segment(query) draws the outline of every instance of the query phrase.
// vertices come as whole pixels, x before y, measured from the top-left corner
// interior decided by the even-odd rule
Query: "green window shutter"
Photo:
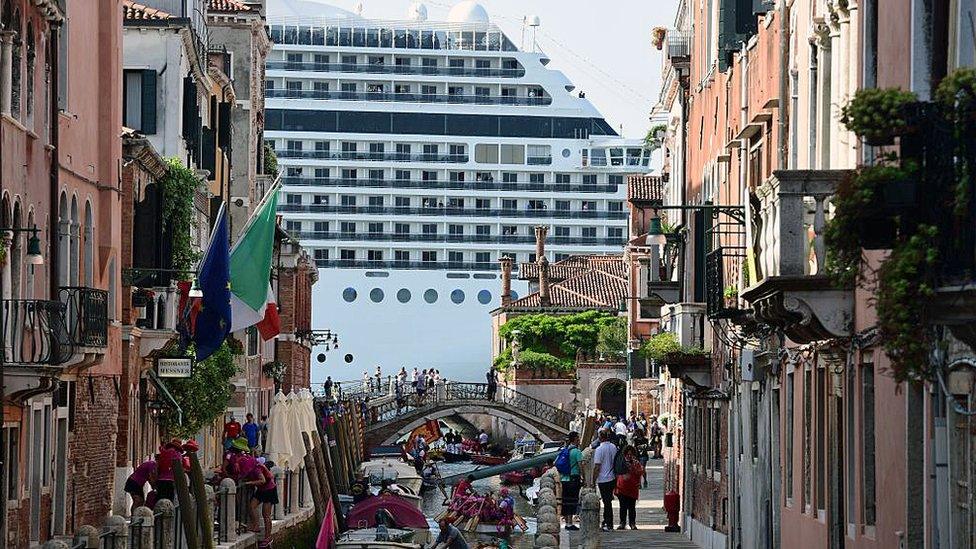
[[[157,133],[157,71],[150,69],[142,70],[141,81],[141,133],[148,135]]]

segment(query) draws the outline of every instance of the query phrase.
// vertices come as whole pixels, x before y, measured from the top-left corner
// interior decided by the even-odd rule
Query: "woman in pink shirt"
[[[144,487],[147,482],[152,483],[156,482],[157,469],[157,465],[155,461],[150,459],[139,465],[127,479],[124,486],[124,491],[130,495],[132,499],[132,504],[131,511],[134,512],[136,508],[145,505],[145,496]]]
[[[261,531],[257,526],[259,522],[258,507],[261,506],[264,526],[264,541],[270,540],[271,534],[271,515],[273,506],[279,503],[276,485],[274,476],[264,463],[259,463],[246,475],[244,484],[256,486],[250,504],[252,523],[251,531],[256,533]]]

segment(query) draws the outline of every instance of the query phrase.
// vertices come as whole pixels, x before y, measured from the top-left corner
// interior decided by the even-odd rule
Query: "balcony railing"
[[[351,268],[374,269],[400,269],[421,270],[425,269],[436,270],[491,271],[499,270],[498,262],[461,262],[439,261],[413,261],[355,260],[333,259],[316,259],[316,265],[321,268]]]
[[[327,213],[377,215],[404,215],[466,217],[529,218],[586,219],[603,219],[622,220],[627,218],[627,213],[623,211],[591,210],[522,209],[429,207],[425,208],[373,206],[353,206],[284,204],[277,207],[280,213]]]
[[[313,62],[267,61],[267,69],[274,70],[375,74],[420,75],[470,77],[507,78],[522,78],[525,74],[525,70],[521,68],[480,68],[410,65],[384,64],[319,63]]]
[[[673,63],[677,61],[690,59],[692,40],[692,35],[689,31],[669,30],[667,34],[665,45],[666,47],[667,58]]]
[[[462,243],[535,244],[536,238],[531,235],[473,235],[431,234],[363,233],[307,231],[292,234],[303,240],[352,241],[391,242],[417,242]],[[554,245],[602,246],[623,246],[626,241],[622,238],[600,238],[548,236],[546,243]]]
[[[282,181],[284,186],[321,187],[353,187],[427,189],[516,191],[549,192],[568,192],[613,193],[617,191],[619,185],[546,183],[530,183],[526,182],[510,183],[494,181],[457,181],[381,179],[366,178],[362,179],[342,178],[283,177]]]
[[[737,304],[738,288],[737,281],[728,279],[726,273],[740,273],[745,257],[745,249],[740,247],[720,247],[706,254],[705,263],[705,287],[706,309],[709,318],[727,318],[734,315],[738,310]],[[726,295],[726,289],[734,289],[734,295]]]
[[[331,160],[376,161],[418,162],[439,163],[466,163],[469,159],[468,154],[452,154],[422,153],[416,154],[393,152],[365,152],[343,151],[315,150],[304,151],[304,150],[285,149],[276,152],[277,158],[297,158]]]
[[[550,165],[552,162],[552,155],[542,155],[540,156],[527,156],[527,165]]]
[[[104,290],[82,287],[62,287],[60,293],[61,302],[65,304],[67,326],[73,345],[83,347],[103,347],[107,346],[108,326],[108,293]]]
[[[10,364],[57,366],[66,362],[72,357],[73,347],[65,320],[66,304],[56,301],[34,300],[1,300],[0,305],[0,336],[2,336],[2,350],[4,362]]]
[[[462,94],[430,94],[422,93],[366,92],[312,90],[278,89],[266,89],[266,98],[332,100],[385,102],[443,103],[452,104],[498,105],[527,106],[546,106],[552,103],[552,97],[535,97],[501,96]]]

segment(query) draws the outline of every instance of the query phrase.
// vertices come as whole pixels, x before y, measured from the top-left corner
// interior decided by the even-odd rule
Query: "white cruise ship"
[[[572,254],[620,253],[627,233],[626,174],[646,172],[650,157],[641,140],[622,139],[563,73],[546,68],[550,61],[543,52],[522,50],[491,21],[484,7],[472,1],[453,6],[446,21],[428,21],[426,7],[413,3],[404,21],[369,20],[315,1],[281,0],[270,2],[268,20],[274,45],[267,64],[265,138],[276,150],[284,184],[279,206],[286,229],[313,253],[321,272],[313,293],[313,325],[339,333],[340,349],[313,351],[313,381],[360,378],[363,370],[435,367],[452,379],[481,379],[490,361],[490,311],[500,304],[499,256],[510,255],[517,263],[534,260],[534,226],[550,226],[546,250],[553,262]],[[515,293],[525,294],[528,288],[513,280]]]

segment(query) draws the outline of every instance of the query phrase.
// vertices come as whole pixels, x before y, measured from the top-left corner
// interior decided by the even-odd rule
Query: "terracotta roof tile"
[[[172,15],[164,11],[136,3],[130,0],[123,0],[123,20],[162,20],[171,18]]]
[[[209,2],[208,11],[213,12],[231,13],[247,11],[251,11],[251,8],[242,2],[235,0],[210,0]]]
[[[550,288],[550,308],[565,309],[602,309],[615,310],[619,309],[621,301],[628,295],[629,288],[623,256],[601,255],[578,255],[550,265],[550,275],[552,282]],[[538,291],[512,302],[507,308],[520,309],[542,308]],[[533,269],[537,277],[539,267],[535,264],[521,264],[520,269],[520,276]],[[553,277],[554,272],[567,276],[557,282]]]
[[[667,180],[659,176],[643,175],[633,175],[628,177],[628,201],[637,201],[660,202],[663,200],[663,183]]]

